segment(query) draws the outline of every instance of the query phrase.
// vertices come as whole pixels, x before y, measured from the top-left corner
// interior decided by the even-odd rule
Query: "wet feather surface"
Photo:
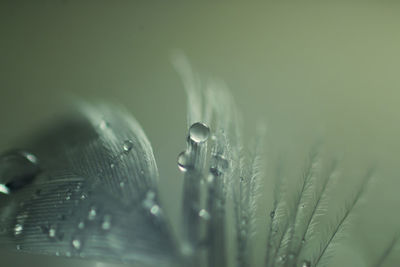
[[[263,144],[265,130],[258,130],[249,153],[242,139],[242,121],[232,98],[223,82],[201,79],[182,55],[176,55],[174,62],[188,94],[188,124],[184,150],[178,155],[177,164],[183,175],[183,199],[181,204],[182,228],[177,237],[172,233],[168,215],[159,199],[158,172],[151,145],[142,129],[132,116],[118,106],[79,104],[76,113],[60,119],[58,123],[20,149],[4,153],[0,160],[0,177],[2,198],[0,204],[0,243],[18,251],[108,262],[132,264],[139,266],[254,266],[254,235],[265,235],[263,266],[324,266],[340,241],[340,233],[347,231],[346,224],[352,219],[353,211],[368,192],[369,180],[376,174],[372,170],[366,173],[362,183],[354,189],[354,194],[343,201],[343,209],[332,212],[328,202],[332,197],[331,188],[337,186],[336,180],[339,175],[340,164],[334,160],[324,162],[319,142],[305,158],[303,171],[294,179],[288,179],[284,166],[277,166],[274,177],[266,177],[264,170],[268,155]],[[275,180],[272,209],[261,216],[269,218],[269,224],[260,229],[257,223],[260,189],[265,178]],[[395,250],[398,238],[394,238],[377,258],[375,266],[384,266],[385,261]],[[320,219],[333,214],[334,218],[323,224]],[[294,183],[295,190],[288,189]],[[234,239],[234,246],[228,243]]]

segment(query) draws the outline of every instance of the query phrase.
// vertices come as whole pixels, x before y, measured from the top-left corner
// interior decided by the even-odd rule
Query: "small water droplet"
[[[88,220],[94,220],[97,214],[97,212],[95,208],[93,206],[89,211],[88,216]]]
[[[15,150],[5,154],[0,157],[0,166],[1,164],[0,173],[0,193],[9,194],[15,191],[20,189],[26,185],[32,182],[37,175],[40,171],[38,160],[35,155],[26,151]]]
[[[206,220],[209,220],[211,217],[208,211],[204,209],[202,209],[199,211],[199,215],[202,219]]]
[[[99,127],[100,125],[100,129],[104,130],[108,128],[109,126],[108,122],[107,122],[104,120],[101,121]]]
[[[81,249],[81,245],[82,245],[80,240],[76,238],[72,240],[72,245],[74,249],[79,250]]]
[[[115,167],[115,164],[113,163],[111,163],[110,167],[113,168]]]
[[[189,130],[189,137],[192,141],[196,143],[200,143],[204,142],[208,139],[210,132],[210,130],[208,126],[200,122],[199,122],[192,124]]]
[[[58,251],[56,251],[55,255],[58,256],[60,256],[60,252]]]
[[[150,212],[154,215],[158,215],[160,212],[160,207],[156,204],[152,206],[150,210]]]
[[[82,194],[80,198],[81,200],[85,200],[87,198],[86,194]]]
[[[306,260],[304,262],[303,260],[301,267],[311,267],[311,262]]]
[[[10,190],[9,189],[6,185],[2,184],[0,184],[0,193],[6,194],[10,194]]]
[[[275,216],[275,210],[274,210],[270,212],[270,217],[272,220]]]
[[[224,173],[228,169],[229,165],[229,162],[223,155],[219,154],[213,154],[211,158],[211,162],[210,171],[214,176],[219,176]],[[243,177],[240,177],[240,182],[243,182]]]
[[[83,229],[85,228],[85,224],[82,220],[80,223],[79,221],[78,228],[82,230]]]
[[[130,140],[126,140],[125,142],[124,140],[123,147],[123,148],[125,152],[129,152],[133,147],[133,142]]]
[[[102,228],[104,230],[109,230],[111,227],[111,216],[109,215],[105,215],[103,219]]]
[[[15,235],[19,235],[21,234],[23,230],[23,226],[20,224],[16,224],[14,228],[14,233]]]
[[[55,238],[56,236],[56,230],[54,226],[51,226],[49,230],[48,234],[50,238]]]
[[[124,188],[123,187],[125,186],[125,183],[124,182],[120,182],[120,187]]]
[[[16,245],[16,249],[18,250],[21,250],[21,246],[19,245],[20,244]]]
[[[190,164],[189,162],[189,158],[188,154],[184,151],[178,155],[177,161],[178,167],[181,172],[186,172],[188,169]]]

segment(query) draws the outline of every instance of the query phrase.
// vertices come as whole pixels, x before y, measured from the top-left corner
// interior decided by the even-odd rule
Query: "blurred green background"
[[[224,80],[229,87],[243,115],[245,138],[250,140],[258,120],[268,125],[267,154],[273,158],[282,153],[294,161],[304,162],[307,149],[317,136],[323,136],[329,155],[340,155],[343,159],[345,177],[340,185],[345,192],[373,162],[379,164],[379,173],[373,183],[364,202],[357,208],[357,213],[338,253],[332,260],[332,266],[366,266],[375,259],[399,227],[400,217],[398,210],[400,184],[398,174],[400,124],[399,120],[400,86],[399,72],[400,62],[400,8],[393,3],[315,3],[311,2],[278,4],[247,3],[215,1],[202,3],[154,3],[118,1],[0,1],[0,151],[15,146],[16,142],[67,108],[69,103],[77,98],[92,101],[107,101],[125,105],[142,125],[153,146],[160,171],[163,199],[174,221],[178,216],[178,185],[182,178],[176,167],[176,156],[184,147],[186,128],[186,96],[178,75],[173,69],[170,56],[177,49],[184,51],[194,68],[206,78],[213,77]],[[400,259],[393,256],[387,266],[397,266]],[[260,221],[266,220],[265,206],[260,212]],[[13,262],[13,255],[3,254],[3,258]],[[39,257],[37,266],[44,266]],[[337,199],[344,198],[338,190]]]

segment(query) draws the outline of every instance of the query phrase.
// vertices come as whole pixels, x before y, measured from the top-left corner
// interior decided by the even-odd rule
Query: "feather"
[[[26,150],[37,158],[40,171],[33,178],[33,182],[14,191],[1,204],[2,227],[6,229],[1,238],[1,243],[14,244],[17,249],[24,252],[38,253],[121,262],[139,263],[144,266],[165,265],[174,265],[176,258],[176,244],[170,233],[167,220],[163,214],[158,198],[157,185],[158,173],[151,146],[140,126],[130,115],[116,107],[112,108],[103,105],[95,106],[81,104],[78,113],[66,117],[62,122],[25,146]],[[15,152],[11,152],[1,157],[2,169],[7,168],[10,163],[4,160]],[[4,218],[15,218],[10,220]]]
[[[134,264],[141,266],[205,266],[218,267],[255,265],[254,235],[266,231],[265,266],[306,267],[323,265],[339,244],[340,234],[344,232],[355,207],[362,197],[373,174],[370,170],[352,197],[346,200],[343,208],[333,214],[335,219],[328,218],[328,204],[332,187],[336,185],[338,165],[336,161],[328,162],[328,169],[324,169],[320,143],[312,147],[303,174],[288,180],[289,167],[280,162],[276,168],[272,210],[269,214],[270,223],[261,230],[256,228],[264,175],[265,158],[263,142],[266,133],[259,131],[253,140],[254,146],[248,151],[243,142],[241,116],[225,83],[216,79],[204,79],[194,71],[182,52],[173,55],[174,66],[180,75],[187,94],[187,131],[184,151],[178,155],[177,163],[184,177],[183,188],[181,233],[177,237],[172,233],[169,221],[159,200],[158,172],[151,145],[140,125],[122,108],[103,104],[95,105],[80,103],[73,114],[68,115],[27,143],[23,148],[7,152],[0,156],[0,244],[13,247],[17,251],[110,262]],[[375,266],[381,266],[395,248],[398,236],[385,249],[377,260]],[[288,188],[294,184],[294,190]]]

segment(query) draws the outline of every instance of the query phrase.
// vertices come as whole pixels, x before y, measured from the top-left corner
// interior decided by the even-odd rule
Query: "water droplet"
[[[275,216],[275,210],[274,210],[270,212],[270,217],[272,220]]]
[[[49,230],[48,234],[50,238],[55,238],[56,236],[56,230],[54,226],[51,226]]]
[[[115,167],[115,164],[111,163],[110,167],[113,168]]]
[[[99,127],[100,125],[100,129],[104,130],[108,128],[109,126],[108,122],[107,122],[104,120],[101,121]]]
[[[126,185],[125,184],[124,182],[120,182],[119,186],[120,184],[120,188],[121,186],[122,188]]]
[[[301,267],[311,267],[311,262],[309,261],[305,261],[307,260],[303,261]]]
[[[78,225],[78,228],[82,230],[83,229],[85,228],[85,224],[82,220]]]
[[[150,212],[154,215],[158,215],[160,212],[160,207],[156,204],[152,206],[150,210]]]
[[[88,216],[88,220],[94,220],[97,214],[97,212],[95,208],[93,206],[89,211]]]
[[[76,238],[72,240],[72,245],[74,249],[79,250],[81,249],[81,245],[82,245],[80,240]]]
[[[33,164],[37,164],[38,162],[38,160],[36,156],[31,153],[30,153],[26,151],[22,151],[21,154],[29,161]]]
[[[203,219],[205,220],[209,220],[211,216],[210,215],[208,211],[204,209],[202,209],[199,211],[199,216]]]
[[[105,215],[103,219],[102,228],[104,230],[109,230],[111,227],[111,216],[109,215]]]
[[[208,126],[200,122],[199,122],[192,124],[189,130],[189,137],[193,142],[197,143],[201,143],[207,140],[209,136],[210,132],[210,130]]]
[[[82,194],[80,198],[81,200],[85,200],[87,198],[86,194]]]
[[[177,161],[178,167],[180,171],[185,172],[188,170],[190,164],[189,162],[189,158],[188,154],[184,151],[178,155]]]
[[[14,228],[14,233],[15,235],[19,235],[21,234],[23,230],[23,226],[20,224],[16,224]]]
[[[224,173],[229,166],[229,162],[223,155],[219,154],[213,154],[211,158],[211,162],[210,171],[214,176],[219,176]],[[240,177],[240,181],[242,182],[243,177]]]
[[[2,184],[0,184],[0,193],[6,194],[10,194],[10,190],[9,189],[6,185]]]
[[[126,140],[125,142],[124,140],[123,147],[123,148],[125,152],[129,152],[133,147],[133,142],[130,140]]]
[[[20,244],[16,245],[16,249],[18,250],[21,250],[21,246],[19,245]]]
[[[25,151],[16,150],[5,154],[0,157],[0,193],[9,194],[19,189],[32,182],[33,180],[40,171],[37,158],[32,154]]]

